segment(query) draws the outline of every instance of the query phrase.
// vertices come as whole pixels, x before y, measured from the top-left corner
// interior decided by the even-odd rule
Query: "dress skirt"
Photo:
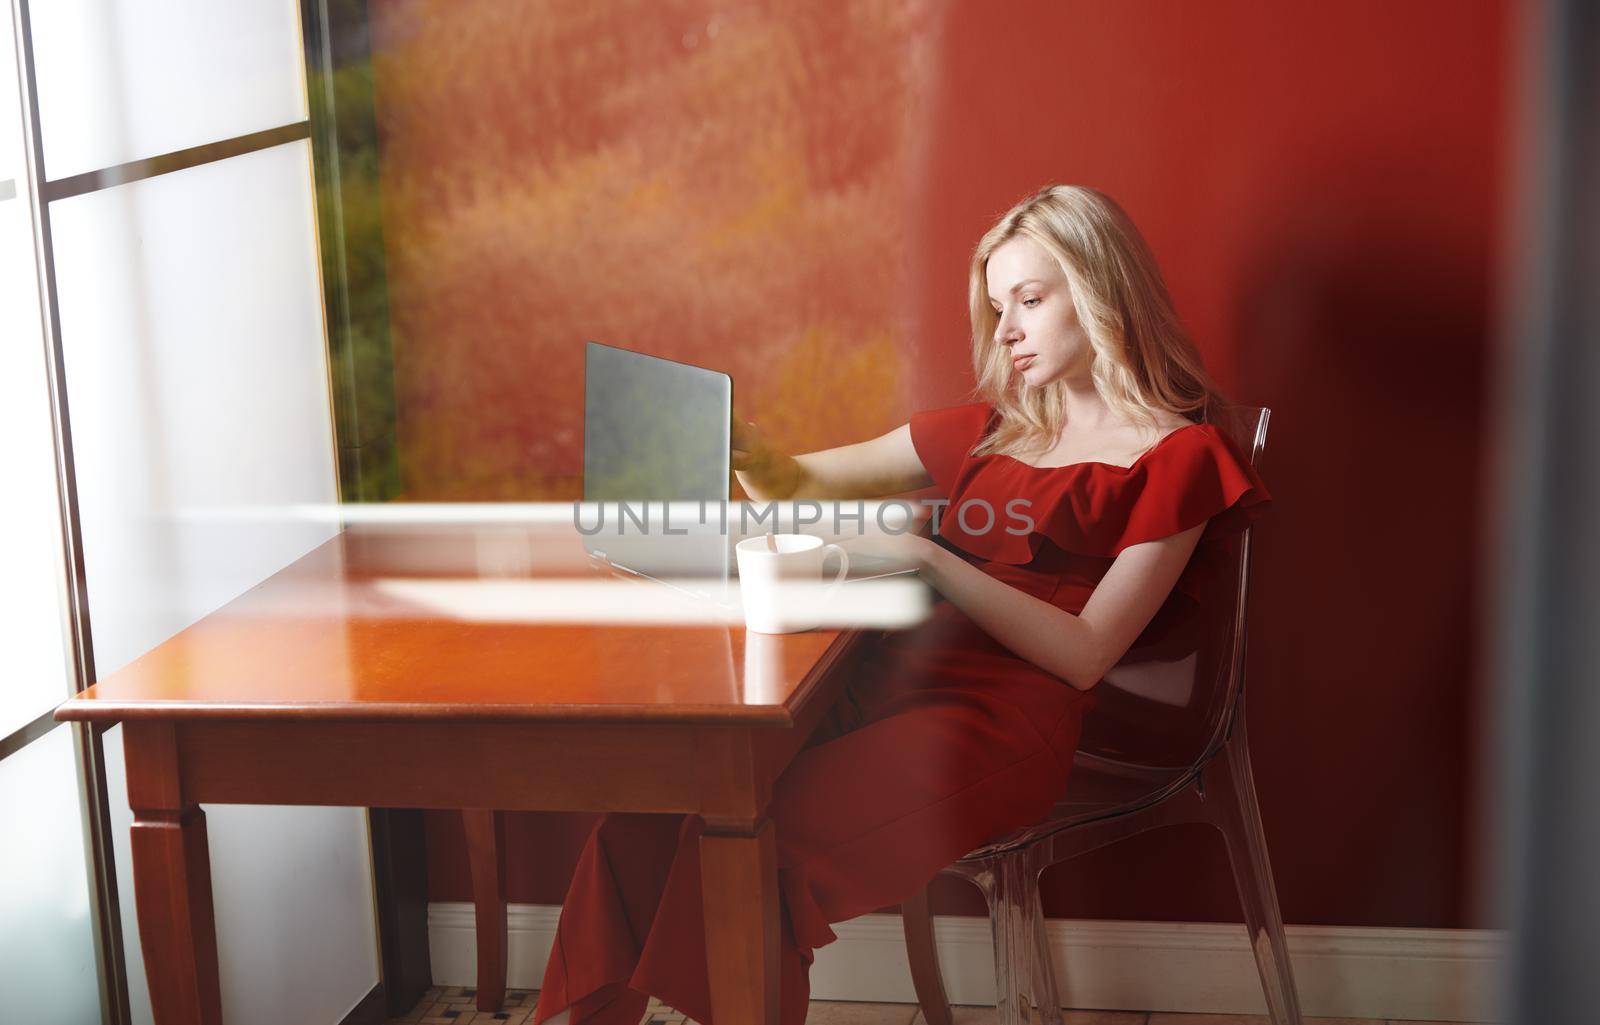
[[[996,645],[951,604],[941,601],[930,618],[914,630],[889,635],[850,668],[847,689],[776,783],[768,813],[775,826],[780,908],[780,1005],[782,1025],[804,1025],[813,951],[837,938],[829,926],[901,902],[924,888],[941,869],[983,843],[1040,820],[1063,794],[1085,714],[1095,693],[1078,690]],[[639,1025],[651,995],[703,1025],[716,1025],[711,1012],[705,949],[699,841],[705,822],[695,814],[608,813],[587,838],[568,892],[532,1022],[537,1024],[571,1006],[571,1025]]]

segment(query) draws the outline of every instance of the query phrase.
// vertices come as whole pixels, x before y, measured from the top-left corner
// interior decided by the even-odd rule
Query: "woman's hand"
[[[753,423],[743,420],[735,408],[732,412],[730,455],[730,464],[747,495],[754,501],[784,500],[793,495],[799,486],[802,469],[794,459],[771,446]]]
[[[743,420],[735,409],[732,414],[731,445],[731,465],[735,471],[756,471],[770,462],[773,451],[755,424]]]

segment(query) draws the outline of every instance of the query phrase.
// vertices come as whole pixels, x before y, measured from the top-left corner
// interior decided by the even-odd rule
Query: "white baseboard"
[[[1498,931],[1289,925],[1285,927],[1302,1010],[1308,1016],[1471,1022],[1496,1020],[1497,982],[1506,940]],[[1051,919],[1047,926],[1061,997],[1067,1007],[1215,1013],[1266,1013],[1259,978],[1241,924],[1171,923]],[[915,1003],[899,915],[875,913],[832,926],[839,940],[817,950],[811,976],[813,999]],[[938,916],[935,932],[947,995],[954,1004],[992,1005],[994,994],[991,938],[987,918]],[[429,906],[429,933],[434,985],[471,987],[475,982],[474,913],[469,903],[437,902]],[[508,986],[519,989],[537,989],[550,951],[560,906],[509,905]]]

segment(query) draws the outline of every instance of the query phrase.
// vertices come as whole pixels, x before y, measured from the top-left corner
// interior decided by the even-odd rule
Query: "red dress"
[[[922,625],[886,636],[853,670],[844,696],[777,782],[768,813],[775,825],[780,896],[781,1025],[803,1025],[814,949],[837,938],[828,926],[902,901],[928,884],[940,869],[981,844],[1041,818],[1063,794],[1086,712],[1096,703],[1096,690],[1081,691],[1003,648],[949,601],[940,600]],[[1208,540],[1240,529],[1271,502],[1249,461],[1216,425],[1201,422],[1171,431],[1128,468],[1095,461],[1041,469],[1004,455],[969,456],[995,415],[989,404],[976,403],[915,413],[910,421],[913,444],[939,491],[952,501],[940,519],[938,537],[982,571],[1075,614],[1123,548],[1183,531],[1209,519],[1200,545],[1147,634],[1191,608],[1215,581],[1221,562]],[[704,1025],[713,1025],[706,972],[699,860],[700,815],[605,814],[589,836],[566,896],[533,1025],[573,1005],[572,1024],[638,1025],[651,994]],[[995,511],[994,526],[986,531],[981,507],[957,515],[961,504],[981,497]]]

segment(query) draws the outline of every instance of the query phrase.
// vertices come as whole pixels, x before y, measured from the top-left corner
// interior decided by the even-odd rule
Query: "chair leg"
[[[1030,858],[1027,867],[1030,890],[1029,904],[1034,924],[1032,955],[1033,972],[1031,992],[1041,1020],[1057,1025],[1061,1020],[1062,1006],[1054,973],[1044,915],[1038,889],[1039,875],[1047,865],[1044,857],[1046,850],[1044,844],[1029,849]]]
[[[1032,1020],[1030,1005],[1042,1021],[1054,1023],[1061,1021],[1061,1009],[1050,959],[1038,889],[1038,875],[1045,865],[1046,848],[1040,844],[991,858],[982,871],[971,876],[984,892],[990,911],[994,943],[997,1025],[1025,1025]]]
[[[928,887],[924,888],[900,905],[908,955],[915,991],[927,1025],[952,1025],[952,1015],[942,982],[934,937]]]
[[[1303,1025],[1256,796],[1246,742],[1244,723],[1241,715],[1233,734],[1205,772],[1206,803],[1211,805],[1212,823],[1223,833],[1244,916],[1247,935],[1256,960],[1272,1025]]]

